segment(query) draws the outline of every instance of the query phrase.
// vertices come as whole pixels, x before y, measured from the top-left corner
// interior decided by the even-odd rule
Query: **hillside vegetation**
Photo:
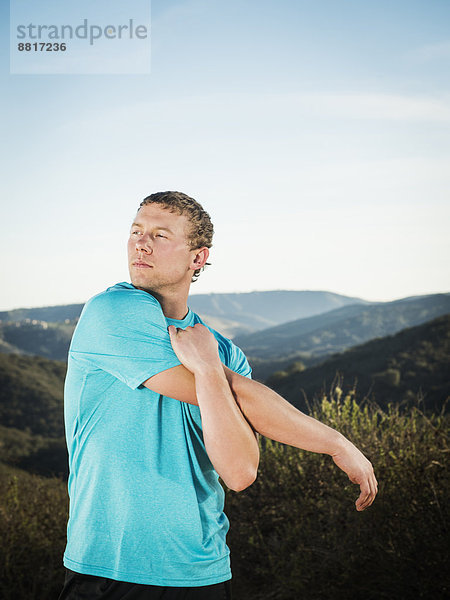
[[[405,411],[391,405],[384,410],[371,403],[361,405],[350,395],[344,397],[336,388],[315,404],[311,414],[345,434],[371,459],[379,484],[379,494],[371,508],[360,514],[351,507],[358,494],[357,490],[327,456],[314,454],[273,443],[266,444],[257,481],[242,494],[228,494],[227,509],[232,523],[230,540],[238,599],[270,600],[359,600],[363,599],[442,600],[450,593],[448,571],[450,542],[448,526],[450,514],[448,499],[450,491],[449,456],[450,416],[425,416],[416,405]]]
[[[353,346],[358,345],[375,338],[392,335],[405,328],[415,326],[450,312],[450,294],[435,294],[430,296],[366,305],[350,305],[316,316],[294,321],[245,336],[238,336],[234,341],[256,365],[261,365],[261,371],[272,362],[301,360],[308,366],[323,360],[331,354],[343,351]]]
[[[66,361],[69,347],[75,326],[75,322],[67,323],[55,323],[43,321],[26,321],[22,322],[0,323],[0,352],[14,353],[19,354],[37,355],[56,360]]]
[[[67,452],[64,436],[63,407],[63,389],[66,364],[38,357],[34,357],[0,354],[0,461],[13,466],[21,467],[32,472],[48,476],[57,475],[67,478]]]
[[[64,434],[63,411],[63,392],[66,367],[64,363],[50,360],[40,357],[23,356],[0,354],[0,422],[3,426],[17,428],[31,433],[49,437],[59,437]]]
[[[320,395],[331,386],[336,377],[343,376],[346,383],[342,393],[351,392],[356,380],[360,393],[369,396],[382,406],[392,403],[399,403],[413,399],[420,393],[424,399],[424,407],[428,410],[436,410],[440,411],[450,393],[449,363],[450,351],[450,315],[445,315],[425,324],[403,330],[395,335],[374,340],[348,350],[327,360],[320,365],[303,370],[293,365],[293,369],[275,373],[268,379],[267,383],[293,404],[303,410],[307,409],[303,393],[310,397]]]
[[[0,463],[0,537],[2,541],[0,545],[0,599],[5,600],[57,600],[64,580],[64,571],[62,565],[62,555],[65,547],[68,512],[68,501],[66,484],[58,478],[44,478]]]

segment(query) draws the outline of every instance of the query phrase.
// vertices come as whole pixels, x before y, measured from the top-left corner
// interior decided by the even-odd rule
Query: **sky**
[[[244,292],[275,289],[322,290],[377,301],[450,291],[449,237],[450,197],[450,4],[447,0],[281,0],[277,1],[153,0],[151,4],[151,70],[136,74],[10,74],[9,3],[1,3],[0,94],[2,187],[0,218],[1,289],[0,310],[82,302],[116,282],[127,280],[126,242],[130,225],[140,201],[152,192],[180,190],[200,201],[210,214],[216,230],[210,265],[191,288],[192,293]],[[41,0],[43,15],[55,0]]]

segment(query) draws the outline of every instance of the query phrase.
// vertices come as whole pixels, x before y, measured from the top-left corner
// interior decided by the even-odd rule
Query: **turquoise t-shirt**
[[[183,328],[202,321],[191,310],[183,320],[166,319],[157,300],[148,293],[137,289],[128,283],[120,283],[93,298],[85,305],[71,343],[65,387],[65,422],[70,471],[68,483],[70,506],[64,565],[74,571],[122,581],[151,585],[184,587],[209,585],[231,579],[229,552],[225,539],[229,523],[224,511],[224,492],[204,447],[199,407],[156,394],[140,384],[153,375],[180,364],[172,348],[167,328],[170,323]],[[236,372],[249,377],[251,371],[244,354],[230,341],[211,329],[217,339],[222,362]]]

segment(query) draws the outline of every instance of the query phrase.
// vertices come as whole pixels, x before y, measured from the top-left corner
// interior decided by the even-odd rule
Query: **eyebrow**
[[[152,229],[162,230],[170,233],[173,234],[173,231],[168,228],[160,226],[156,226]],[[143,228],[143,225],[139,223],[134,222],[131,227],[131,228],[136,227]]]

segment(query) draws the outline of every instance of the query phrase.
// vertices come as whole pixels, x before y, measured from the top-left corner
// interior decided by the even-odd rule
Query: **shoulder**
[[[167,324],[159,302],[150,294],[127,283],[119,283],[98,294],[89,300],[83,309],[72,339],[71,350],[96,349],[106,352],[111,349],[112,343],[116,347],[127,345],[143,343],[144,345],[151,340],[160,339],[167,340],[170,344],[167,328]]]
[[[123,316],[127,315],[136,316],[136,312],[154,312],[159,313],[163,316],[162,310],[158,301],[150,294],[142,290],[136,288],[129,283],[123,282],[110,287],[88,300],[83,310],[81,317],[94,314],[104,320],[112,316]]]
[[[123,328],[130,329],[144,329],[153,325],[166,331],[167,325],[160,304],[152,295],[127,283],[119,283],[96,295],[87,302],[81,314],[77,328],[78,332],[88,329],[92,331],[98,330],[116,332]]]

